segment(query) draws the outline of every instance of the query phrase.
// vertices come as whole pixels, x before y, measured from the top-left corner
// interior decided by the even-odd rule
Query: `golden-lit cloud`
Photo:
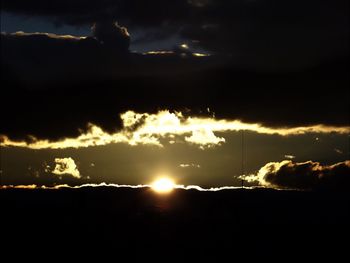
[[[1,142],[1,146],[7,146],[24,147],[34,149],[44,149],[49,148],[53,149],[76,148],[105,145],[113,143],[126,143],[130,145],[154,145],[162,147],[166,140],[171,144],[178,142],[185,142],[199,146],[203,149],[219,145],[225,142],[225,138],[216,135],[217,132],[224,133],[222,132],[249,131],[264,134],[286,136],[297,135],[301,135],[309,133],[331,133],[346,134],[350,133],[350,127],[347,126],[343,127],[321,125],[306,126],[287,128],[275,128],[267,127],[257,123],[245,123],[239,120],[216,119],[215,117],[186,117],[180,112],[171,112],[166,109],[155,114],[143,113],[137,113],[133,111],[128,111],[120,115],[124,127],[120,131],[111,134],[106,132],[101,128],[93,124],[89,124],[87,132],[81,134],[76,138],[66,138],[58,141],[38,140],[34,139],[29,143],[22,141],[13,141],[2,135]],[[179,136],[180,140],[174,140],[174,136]]]
[[[284,155],[285,158],[290,159],[295,159],[296,157],[297,156],[286,154],[288,155]]]
[[[192,168],[190,167],[195,168],[200,168],[202,167],[198,164],[191,163],[189,164],[180,164],[179,167],[184,168]]]
[[[75,162],[72,158],[68,157],[70,158],[55,158],[55,167],[52,173],[56,175],[70,175],[78,179],[82,178]]]
[[[161,50],[157,51],[148,51],[141,54],[145,55],[171,55],[176,54],[172,51],[166,51]]]
[[[82,134],[76,138],[66,138],[62,140],[55,141],[43,140],[35,140],[31,144],[24,141],[10,141],[7,137],[3,137],[1,145],[6,146],[25,147],[33,149],[48,149],[46,148],[54,149],[77,148],[95,146],[99,146],[108,144],[113,143],[129,142],[129,144],[137,144],[132,140],[128,140],[128,138],[121,133],[109,134],[103,131],[100,127],[90,124],[89,125],[87,132]]]
[[[0,189],[36,189],[41,188],[43,189],[47,187],[45,186],[40,186],[33,184],[29,184],[31,185],[2,185],[1,184]]]
[[[198,57],[206,57],[210,56],[210,54],[200,53],[192,53],[193,56]]]
[[[45,33],[41,32],[27,33],[22,31],[18,31],[14,33],[10,33],[9,35],[16,36],[46,36],[50,38],[56,39],[71,40],[80,40],[88,38],[85,36],[81,36],[65,35],[59,35],[52,33]]]
[[[206,53],[202,53],[194,52],[192,53],[188,51],[188,46],[185,44],[183,44],[179,46],[187,52],[188,52],[188,54],[182,53],[180,53],[180,55],[182,54],[186,55],[190,55],[194,57],[207,57],[211,56],[210,54]],[[141,54],[145,55],[176,55],[177,53],[173,51],[161,50],[157,51],[148,51]]]
[[[220,144],[225,142],[225,139],[221,137],[217,137],[214,133],[210,128],[205,129],[204,127],[203,129],[197,130],[192,131],[192,135],[188,137],[185,137],[185,141],[195,144],[201,145],[201,148],[204,149],[204,146],[210,147],[216,145],[220,145]]]

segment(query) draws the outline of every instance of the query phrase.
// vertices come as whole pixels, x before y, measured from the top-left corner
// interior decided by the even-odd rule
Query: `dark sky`
[[[207,186],[240,185],[242,150],[241,130],[246,134],[244,173],[250,177],[252,184],[304,188],[322,185],[334,180],[339,184],[349,169],[349,133],[350,129],[349,76],[349,1],[292,1],[262,0],[252,1],[200,0],[152,1],[130,0],[43,1],[3,0],[1,12],[1,77],[2,95],[1,158],[2,181],[9,184],[98,183],[103,181],[123,184],[146,184],[159,174],[165,173],[182,183]]]

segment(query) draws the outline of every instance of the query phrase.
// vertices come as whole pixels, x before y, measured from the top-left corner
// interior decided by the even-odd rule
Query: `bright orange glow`
[[[175,185],[175,184],[171,179],[167,178],[163,178],[156,180],[151,186],[153,190],[159,193],[168,193],[172,191],[174,189]]]

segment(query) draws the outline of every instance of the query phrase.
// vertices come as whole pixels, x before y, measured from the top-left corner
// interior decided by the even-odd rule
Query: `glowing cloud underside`
[[[30,144],[24,141],[13,141],[5,136],[0,137],[1,146],[7,146],[24,147],[34,149],[44,149],[49,148],[53,149],[76,148],[104,145],[115,143],[126,143],[130,145],[136,145],[145,144],[150,145],[163,146],[161,139],[166,140],[172,144],[178,142],[173,139],[175,135],[180,136],[179,141],[197,145],[204,149],[210,147],[225,143],[225,138],[216,136],[215,132],[228,132],[245,130],[263,134],[276,134],[281,136],[298,135],[309,133],[331,133],[346,134],[350,133],[350,127],[337,127],[321,125],[287,128],[274,128],[266,127],[260,124],[254,124],[244,123],[238,120],[218,120],[214,118],[186,117],[180,112],[171,113],[169,110],[160,111],[156,114],[138,113],[132,111],[128,111],[120,115],[124,128],[118,132],[111,134],[105,132],[99,127],[93,124],[89,124],[87,132],[82,134],[76,138],[67,138],[59,141],[37,140],[34,139]]]

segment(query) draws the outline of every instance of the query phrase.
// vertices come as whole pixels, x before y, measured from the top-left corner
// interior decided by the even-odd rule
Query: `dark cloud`
[[[128,32],[126,28],[124,27],[120,27],[116,22],[108,21],[104,21],[102,22],[98,22],[93,25],[92,30],[93,36],[102,44],[106,46],[107,47],[119,50],[120,52],[124,52],[128,51],[130,44],[130,37]]]
[[[247,179],[257,181],[262,185],[286,188],[303,189],[347,189],[350,183],[350,161],[346,161],[331,165],[323,165],[318,162],[309,161],[301,163],[295,163],[287,159],[286,161],[269,163],[262,167],[256,175],[248,176]]]
[[[308,67],[331,57],[342,56],[349,53],[348,47],[349,43],[349,12],[348,1],[338,1],[331,3],[324,1],[300,1],[210,1],[208,5],[202,8],[199,14],[199,18],[182,28],[181,34],[186,38],[198,40],[201,47],[216,52],[228,53],[234,57],[237,64],[249,67],[277,69]]]
[[[193,45],[215,52],[233,55],[236,64],[242,66],[278,70],[313,66],[327,59],[342,56],[349,54],[349,2],[344,0],[334,1],[325,1],[311,0],[306,2],[301,0],[282,2],[277,0],[241,1],[211,0],[202,1],[182,0],[177,0],[169,2],[158,0],[145,1],[141,0],[97,1],[93,0],[85,1],[64,1],[52,0],[49,5],[46,1],[3,0],[3,10],[17,14],[36,15],[54,19],[57,23],[79,25],[114,19],[134,30],[157,28],[157,34],[152,33],[142,39],[149,41],[154,41],[164,37],[178,35],[190,41],[194,41]]]
[[[122,29],[117,27],[116,42],[112,42],[108,47],[93,37],[80,38],[39,33],[35,34],[1,34],[1,75],[2,93],[4,100],[1,104],[2,122],[0,133],[15,138],[22,139],[30,134],[39,138],[56,139],[63,137],[73,137],[80,134],[79,129],[84,130],[89,121],[109,131],[119,129],[121,125],[119,114],[128,110],[134,110],[140,112],[155,112],[160,109],[181,110],[193,115],[207,114],[207,106],[216,113],[216,118],[240,119],[246,122],[258,122],[271,127],[294,127],[304,125],[322,124],[341,126],[349,125],[348,59],[331,60],[311,69],[287,72],[258,72],[237,68],[230,58],[221,56],[201,57],[192,56],[190,52],[183,53],[180,48],[172,53],[148,55],[132,53],[126,50],[127,36],[120,33]],[[125,36],[118,45],[118,36]]]

